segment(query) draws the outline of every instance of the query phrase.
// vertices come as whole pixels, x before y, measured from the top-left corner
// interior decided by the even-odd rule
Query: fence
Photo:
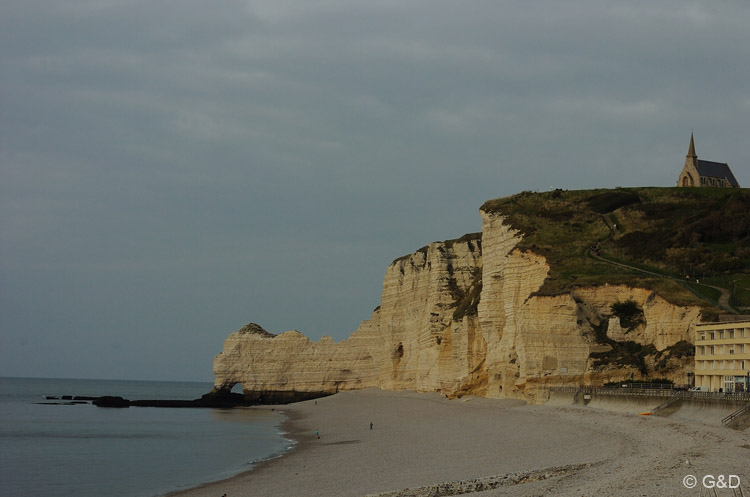
[[[744,392],[730,393],[689,391],[665,388],[659,389],[655,388],[615,387],[577,386],[552,386],[549,391],[559,393],[575,393],[579,391],[586,394],[628,396],[657,397],[666,397],[679,396],[683,398],[687,398],[699,400],[720,401],[732,401],[737,402],[750,401],[750,392]]]

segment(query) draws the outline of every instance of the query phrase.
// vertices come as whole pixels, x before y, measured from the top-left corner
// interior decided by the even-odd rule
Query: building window
[[[730,392],[734,391],[734,380],[733,376],[724,376],[724,391],[726,392]]]

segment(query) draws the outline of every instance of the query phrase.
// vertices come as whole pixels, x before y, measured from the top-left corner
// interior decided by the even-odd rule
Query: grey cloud
[[[674,184],[693,128],[700,157],[730,162],[741,185],[747,183],[746,117],[750,102],[747,87],[750,46],[745,26],[750,9],[744,2],[509,2],[219,1],[5,1],[0,17],[0,271],[2,281],[0,374],[86,376],[210,379],[210,361],[227,333],[253,320],[276,332],[295,327],[315,338],[325,333],[343,339],[377,306],[383,272],[390,260],[432,241],[479,230],[478,208],[484,200],[528,189]],[[46,340],[51,345],[37,350],[27,344]]]

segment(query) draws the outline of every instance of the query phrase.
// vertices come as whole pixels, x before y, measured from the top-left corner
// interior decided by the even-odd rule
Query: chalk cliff
[[[214,362],[215,390],[224,391],[241,382],[245,394],[271,401],[283,401],[333,393],[342,390],[375,387],[388,390],[437,391],[449,396],[473,395],[524,398],[532,402],[544,400],[549,385],[592,383],[655,372],[683,383],[692,360],[672,351],[692,341],[692,331],[701,309],[674,305],[650,290],[620,285],[577,287],[566,293],[554,295],[537,294],[551,270],[546,259],[531,250],[518,248],[523,236],[512,228],[500,212],[482,212],[482,232],[455,240],[433,243],[392,263],[386,270],[380,307],[347,339],[337,343],[327,336],[314,343],[295,330],[273,335],[252,324],[230,335]],[[637,320],[623,324],[613,311],[613,303],[634,301]]]

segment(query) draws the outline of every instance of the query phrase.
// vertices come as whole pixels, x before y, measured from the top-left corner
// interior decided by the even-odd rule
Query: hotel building
[[[695,386],[707,387],[711,392],[718,392],[720,388],[724,392],[745,392],[750,391],[750,321],[711,323],[696,325],[695,356]]]

